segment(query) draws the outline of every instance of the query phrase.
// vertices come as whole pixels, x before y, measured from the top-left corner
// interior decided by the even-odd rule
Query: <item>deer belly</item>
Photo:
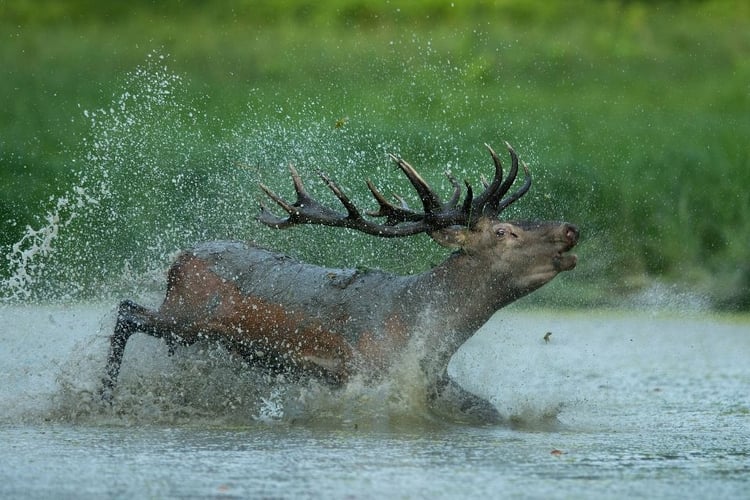
[[[278,357],[282,362],[304,371],[319,372],[327,377],[342,381],[348,377],[353,357],[352,348],[341,334],[324,328],[322,324],[309,319],[305,315],[258,297],[243,297],[239,307],[233,308],[231,316],[219,315],[221,319],[220,323],[231,325],[227,336],[234,345],[246,346],[255,351],[252,355],[259,353]]]

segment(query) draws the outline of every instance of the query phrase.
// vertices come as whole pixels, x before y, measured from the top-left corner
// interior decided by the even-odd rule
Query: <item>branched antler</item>
[[[407,177],[418,194],[423,207],[422,213],[411,209],[401,196],[394,195],[398,205],[389,202],[370,180],[365,182],[379,206],[378,211],[366,212],[368,216],[386,218],[383,224],[367,220],[336,183],[321,171],[319,176],[346,209],[346,213],[340,213],[319,203],[308,194],[296,169],[290,165],[290,170],[296,194],[296,200],[292,205],[261,183],[260,188],[287,213],[287,217],[278,217],[262,205],[258,221],[275,228],[285,228],[301,224],[314,224],[350,228],[369,234],[384,237],[406,236],[421,233],[429,233],[453,225],[473,226],[481,216],[496,217],[500,212],[527,192],[531,184],[531,176],[527,165],[522,163],[525,174],[524,184],[507,198],[503,198],[515,181],[519,165],[518,157],[512,147],[506,142],[512,163],[508,177],[503,180],[503,170],[500,158],[490,146],[486,144],[495,165],[495,175],[490,183],[485,182],[485,190],[474,199],[472,187],[466,182],[467,195],[461,204],[462,189],[460,183],[449,173],[445,173],[454,189],[451,197],[445,204],[414,168],[404,160],[391,154],[392,159]]]

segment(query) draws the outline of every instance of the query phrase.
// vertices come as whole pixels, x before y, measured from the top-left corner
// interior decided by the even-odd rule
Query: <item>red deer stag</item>
[[[532,179],[524,162],[525,179],[520,189],[505,197],[515,180],[520,165],[515,151],[506,143],[513,164],[506,179],[497,153],[487,145],[495,167],[494,177],[476,197],[467,181],[464,201],[460,184],[448,173],[454,191],[445,203],[406,160],[390,155],[417,192],[424,210],[415,212],[397,195],[398,204],[390,203],[370,181],[366,182],[380,209],[366,215],[383,218],[382,224],[365,217],[336,183],[323,173],[319,175],[345,208],[345,214],[325,207],[308,194],[296,169],[290,166],[297,201],[289,203],[261,183],[260,188],[287,214],[279,218],[262,205],[258,221],[277,230],[301,224],[315,224],[347,228],[382,237],[399,237],[427,233],[439,244],[456,250],[446,261],[419,275],[401,276],[373,270],[333,269],[307,264],[248,243],[216,241],[201,244],[181,254],[168,273],[166,298],[157,312],[128,301],[121,302],[111,345],[102,395],[108,400],[112,397],[128,337],[139,331],[165,340],[171,351],[175,345],[190,345],[201,339],[219,342],[252,364],[283,373],[316,377],[335,385],[345,383],[355,372],[373,376],[384,373],[418,332],[425,345],[422,364],[431,401],[451,399],[464,411],[494,416],[492,405],[455,385],[446,374],[450,357],[499,309],[551,281],[559,272],[574,269],[577,256],[565,253],[576,245],[580,233],[573,224],[552,222],[504,222],[497,215],[528,191]]]

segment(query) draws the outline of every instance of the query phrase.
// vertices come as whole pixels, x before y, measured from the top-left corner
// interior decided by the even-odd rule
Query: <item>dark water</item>
[[[501,425],[466,424],[438,417],[425,410],[419,392],[409,385],[408,370],[377,387],[356,386],[334,394],[313,387],[289,389],[247,374],[246,370],[208,349],[186,350],[169,359],[162,345],[140,335],[128,349],[119,399],[112,408],[102,408],[92,396],[105,361],[105,334],[111,326],[112,312],[106,305],[4,307],[0,343],[2,382],[0,389],[0,496],[4,498],[203,498],[207,497],[452,498],[479,497],[554,498],[747,498],[750,481],[750,320],[746,317],[654,312],[501,311],[453,360],[452,373],[468,387],[492,399],[508,421]],[[549,344],[541,337],[551,330]]]

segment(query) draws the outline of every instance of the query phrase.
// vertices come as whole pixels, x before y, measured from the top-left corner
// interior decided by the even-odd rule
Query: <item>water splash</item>
[[[632,308],[657,312],[666,310],[685,313],[705,312],[711,310],[711,300],[705,295],[691,291],[685,290],[674,284],[670,285],[659,282],[653,282],[647,287],[631,296],[628,301]]]
[[[76,180],[69,192],[50,199],[51,205],[36,227],[27,227],[24,234],[5,254],[8,270],[0,286],[0,298],[4,303],[25,300],[69,300],[101,292],[114,275],[125,274],[151,260],[159,260],[180,236],[179,224],[160,224],[161,238],[154,238],[154,232],[146,228],[146,217],[157,215],[167,202],[174,203],[172,194],[179,191],[186,166],[194,156],[194,148],[199,147],[201,134],[196,124],[198,116],[181,95],[181,79],[166,68],[163,55],[150,54],[145,65],[126,75],[123,85],[125,89],[108,108],[82,111],[82,115],[90,124],[90,135],[81,141],[81,150],[71,162]],[[164,221],[157,216],[154,224]]]
[[[69,198],[65,197],[57,198],[56,207],[44,216],[44,225],[37,229],[27,226],[24,234],[20,240],[12,245],[11,251],[6,257],[9,262],[10,272],[10,277],[0,281],[0,287],[5,295],[2,299],[14,301],[27,300],[32,296],[31,290],[37,281],[37,277],[44,264],[38,260],[48,257],[54,250],[53,243],[60,233],[60,228],[68,226],[75,217],[76,213],[68,213]],[[67,218],[61,221],[61,214],[66,214]]]
[[[59,388],[51,396],[43,394],[24,410],[25,418],[79,423],[131,425],[136,424],[181,424],[215,426],[242,426],[258,424],[277,424],[304,423],[317,426],[322,422],[335,427],[342,425],[374,426],[397,422],[426,422],[434,419],[426,405],[425,391],[412,372],[408,377],[406,369],[374,383],[357,377],[343,388],[334,389],[313,380],[295,382],[278,375],[272,376],[237,359],[221,348],[207,345],[179,349],[175,356],[169,356],[166,347],[156,339],[136,336],[131,340],[116,394],[112,403],[101,401],[98,391],[101,374],[95,369],[106,356],[105,342],[88,340],[79,343],[57,377]]]

